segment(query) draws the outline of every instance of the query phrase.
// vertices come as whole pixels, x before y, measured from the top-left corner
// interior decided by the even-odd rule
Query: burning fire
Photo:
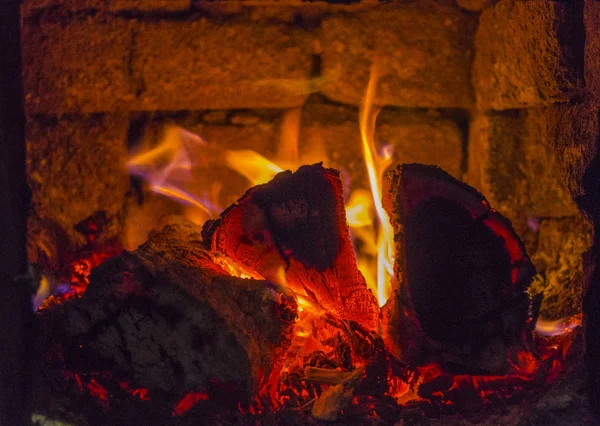
[[[153,192],[164,195],[191,207],[187,212],[188,218],[198,223],[214,218],[223,210],[218,199],[222,182],[212,182],[212,191],[198,194],[189,188],[195,172],[209,173],[208,167],[200,158],[209,158],[215,163],[221,163],[246,178],[249,187],[268,182],[285,169],[295,169],[303,164],[322,161],[327,163],[327,154],[322,146],[311,147],[306,153],[299,148],[299,133],[301,122],[301,108],[289,109],[283,116],[276,158],[270,160],[253,150],[223,150],[205,141],[199,136],[177,126],[166,127],[159,145],[152,147],[146,146],[133,153],[127,164],[130,174],[143,178]],[[373,105],[379,78],[377,70],[374,65],[359,113],[359,121],[362,147],[368,179],[364,186],[370,187],[370,191],[358,188],[352,191],[346,205],[347,217],[355,245],[358,267],[365,278],[369,289],[376,295],[380,306],[385,304],[391,292],[394,260],[393,253],[393,231],[382,201],[382,182],[384,173],[391,163],[392,146],[386,146],[378,151],[375,141],[375,124],[379,109]],[[226,269],[239,276],[250,276],[235,265],[226,264]]]

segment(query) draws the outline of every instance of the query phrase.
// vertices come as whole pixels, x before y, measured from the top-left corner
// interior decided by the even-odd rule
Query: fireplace
[[[176,0],[32,0],[23,2],[21,30],[28,183],[32,193],[27,242],[29,262],[40,278],[33,301],[36,317],[33,381],[33,419],[59,419],[71,424],[366,424],[513,424],[516,417],[526,423],[593,424],[600,378],[598,352],[595,229],[598,213],[597,174],[600,4],[592,0],[422,0],[379,2],[252,2]]]

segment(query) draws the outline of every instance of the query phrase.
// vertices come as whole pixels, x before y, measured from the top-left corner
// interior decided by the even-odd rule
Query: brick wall
[[[595,157],[600,71],[597,59],[600,49],[597,2],[546,0],[428,0],[380,2],[366,0],[358,2],[143,0],[24,0],[23,9],[24,84],[28,123],[29,169],[36,218],[58,222],[75,246],[83,242],[72,226],[101,208],[122,223],[141,208],[130,196],[130,183],[123,167],[127,149],[143,133],[166,122],[177,122],[209,141],[229,147],[250,147],[268,156],[276,152],[284,116],[301,107],[300,151],[319,145],[330,165],[344,169],[357,181],[364,172],[359,146],[358,109],[373,58],[378,57],[383,74],[376,101],[385,106],[378,120],[378,139],[394,145],[396,161],[437,164],[480,189],[501,212],[509,217],[524,238],[541,272],[537,285],[577,310],[582,252],[589,244],[589,233],[571,196],[582,196],[581,169]],[[566,240],[553,238],[559,228]],[[569,241],[572,250],[558,249]],[[556,273],[568,265],[570,273]],[[231,183],[233,195],[241,190]]]

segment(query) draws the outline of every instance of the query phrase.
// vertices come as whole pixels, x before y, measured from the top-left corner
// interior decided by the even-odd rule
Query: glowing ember
[[[99,265],[106,260],[118,255],[121,251],[120,245],[115,245],[90,254],[84,257],[76,258],[71,261],[67,266],[64,271],[61,278],[56,281],[62,284],[57,285],[52,295],[49,282],[52,279],[43,275],[41,282],[44,292],[39,295],[40,299],[43,295],[50,296],[39,304],[38,310],[42,310],[57,303],[70,299],[82,296],[89,284],[89,277],[93,268]]]
[[[184,396],[176,406],[173,411],[173,416],[180,416],[191,409],[192,407],[200,401],[208,400],[208,394],[205,392],[199,392],[191,391]]]
[[[107,390],[94,379],[92,379],[87,385],[88,390],[90,394],[95,397],[100,401],[102,405],[108,408],[109,404],[109,395]]]
[[[120,385],[121,388],[133,396],[138,398],[143,401],[149,401],[150,399],[149,393],[147,389],[143,388],[132,388],[129,382],[121,382]]]

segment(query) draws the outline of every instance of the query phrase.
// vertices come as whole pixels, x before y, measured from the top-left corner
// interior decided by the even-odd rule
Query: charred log
[[[397,340],[404,360],[419,364],[438,356],[440,362],[473,372],[507,373],[511,352],[515,352],[519,344],[529,342],[535,321],[532,317],[532,302],[526,291],[535,272],[522,243],[513,230],[510,222],[494,210],[483,196],[473,188],[458,181],[437,167],[409,164],[400,167],[389,174],[391,204],[388,208],[395,229],[398,258],[404,261],[397,265],[397,276],[402,277],[402,284],[397,292],[390,321],[391,333]]]
[[[45,339],[41,346],[51,350],[41,356],[47,360],[50,352],[58,349],[64,357],[63,369],[95,378],[101,386],[102,372],[110,372],[109,385],[123,380],[154,395],[161,395],[161,405],[170,411],[186,391],[214,392],[225,387],[231,404],[248,404],[257,390],[268,381],[272,372],[277,372],[289,345],[297,308],[295,296],[281,287],[268,282],[230,277],[213,262],[200,241],[200,229],[193,225],[170,225],[133,252],[127,252],[102,264],[92,272],[90,284],[82,298],[68,301],[55,307],[50,306],[40,313],[40,321]]]
[[[298,294],[304,296],[342,318],[354,320],[373,330],[377,325],[378,310],[376,299],[366,286],[366,282],[357,267],[354,251],[350,240],[343,199],[342,185],[337,171],[317,165],[300,167],[295,173],[287,172],[280,173],[270,183],[252,188],[235,204],[229,207],[218,220],[207,222],[202,233],[207,247],[232,259],[245,270],[276,282],[283,270],[286,284]]]

